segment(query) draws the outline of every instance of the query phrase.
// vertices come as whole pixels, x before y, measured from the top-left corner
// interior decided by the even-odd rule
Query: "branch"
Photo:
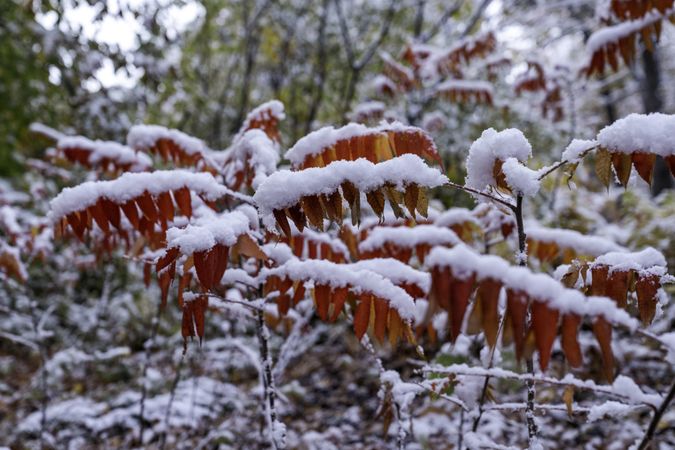
[[[431,28],[429,32],[423,33],[419,40],[423,43],[427,42],[438,33],[443,26],[449,19],[453,15],[463,6],[464,0],[458,0],[455,4],[447,8],[438,20]]]
[[[469,20],[469,23],[463,32],[461,38],[468,36],[477,23],[480,18],[481,18],[484,11],[491,2],[491,0],[483,0],[476,11],[474,13]]]
[[[650,447],[657,426],[668,407],[675,397],[675,381],[674,381],[666,397],[663,401],[659,408],[655,411],[654,415],[642,440],[637,450],[644,450]]]
[[[341,5],[341,0],[335,0],[336,9],[342,38],[347,56],[347,60],[352,69],[355,65],[355,58],[354,51],[349,34],[349,32]]]
[[[503,205],[515,212],[516,206],[510,202],[504,200],[485,192],[481,191],[465,186],[464,186],[448,181],[446,185],[456,189],[462,190],[466,192],[474,194],[483,196]]]
[[[573,163],[573,161],[566,160],[562,160],[548,167],[540,176],[539,174],[538,180],[541,180],[552,173],[556,170],[568,164]],[[578,161],[579,161],[586,156],[593,150],[597,149],[597,146],[593,146],[581,153]]]
[[[374,55],[377,49],[382,43],[388,34],[395,12],[396,0],[391,0],[385,18],[384,22],[377,38],[366,51],[360,61],[356,63],[355,70],[360,70],[367,65]]]

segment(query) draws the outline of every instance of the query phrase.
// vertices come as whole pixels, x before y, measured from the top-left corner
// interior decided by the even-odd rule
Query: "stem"
[[[176,390],[180,379],[181,370],[183,366],[185,359],[184,353],[180,358],[172,384],[171,390],[170,397],[164,421],[165,423],[165,430],[162,434],[160,442],[159,450],[164,450],[166,442],[167,433],[169,429],[169,423],[171,415],[172,407],[175,397]]]
[[[268,331],[265,325],[263,311],[257,309],[257,333],[259,341],[261,357],[263,368],[262,378],[264,391],[264,395],[266,400],[266,408],[270,430],[270,442],[274,450],[278,449],[276,436],[277,416],[275,403],[276,401],[276,393],[275,389],[268,344]]]
[[[139,421],[139,432],[138,441],[141,446],[143,445],[143,436],[145,428],[144,416],[145,402],[147,394],[147,388],[145,379],[150,362],[150,352],[158,331],[161,313],[163,309],[161,303],[158,303],[157,310],[152,322],[152,329],[149,341],[145,346],[145,359],[142,371],[141,382],[142,383],[141,390]]]
[[[526,236],[523,221],[523,195],[518,195],[516,199],[516,207],[514,211],[516,218],[518,237],[518,245],[519,249],[518,264],[523,267],[527,265],[526,246]],[[538,433],[538,429],[536,424],[534,415],[536,391],[535,390],[535,384],[533,379],[526,380],[527,392],[527,399],[526,418],[529,442],[532,443],[536,438]],[[534,376],[534,364],[531,356],[526,359],[526,367],[528,372]],[[530,308],[528,304],[527,321],[530,322]]]
[[[646,432],[637,450],[644,450],[650,448],[656,428],[662,417],[675,397],[675,380],[671,385],[670,390],[660,406],[655,412]]]

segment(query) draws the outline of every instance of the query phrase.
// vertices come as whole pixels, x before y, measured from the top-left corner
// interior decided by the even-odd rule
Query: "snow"
[[[179,248],[182,254],[188,255],[195,252],[207,250],[218,244],[224,245],[229,247],[234,245],[237,241],[238,237],[250,231],[248,217],[240,211],[232,211],[209,217],[199,218],[193,223],[184,228],[179,228],[173,227],[168,229],[166,233],[167,248]]]
[[[496,181],[493,176],[493,167],[497,159],[504,161],[510,157],[524,163],[532,154],[532,147],[520,130],[512,128],[497,132],[492,127],[482,132],[480,137],[470,147],[467,162],[467,169],[466,186],[482,191],[491,185],[495,185]]]
[[[425,292],[429,292],[431,285],[431,275],[426,272],[419,271],[400,261],[392,258],[373,258],[344,265],[354,270],[365,270],[374,272],[388,279],[397,285],[406,284],[412,284],[418,286]]]
[[[378,127],[368,127],[364,125],[356,123],[350,123],[337,129],[332,126],[323,127],[303,137],[297,141],[295,145],[286,152],[285,157],[292,163],[293,167],[300,167],[307,157],[318,155],[341,140],[349,139],[354,137],[381,134],[385,134],[390,131],[394,131],[414,133],[418,133],[426,136],[426,134],[422,129],[410,126],[406,126],[398,122],[388,123],[383,121]]]
[[[56,130],[41,123],[34,122],[29,125],[29,130],[35,133],[38,133],[48,137],[56,141],[66,136],[57,130]]]
[[[360,192],[368,192],[388,184],[394,185],[398,190],[402,190],[409,184],[428,187],[437,187],[447,182],[447,178],[436,169],[430,167],[418,156],[411,154],[405,154],[380,163],[374,164],[363,158],[353,161],[335,161],[323,168],[311,168],[296,172],[285,170],[275,172],[262,183],[253,198],[258,206],[261,215],[271,214],[275,209],[282,209],[297,203],[303,196],[334,193],[344,181],[350,181]]]
[[[651,25],[667,17],[675,12],[675,8],[671,8],[662,14],[655,10],[650,11],[642,17],[638,19],[619,23],[615,25],[606,27],[594,32],[588,39],[586,45],[588,53],[592,54],[609,44],[613,43],[617,44],[619,40],[639,31],[643,28]]]
[[[591,265],[591,267],[602,265],[609,266],[611,271],[628,271],[633,270],[643,274],[648,274],[665,275],[667,265],[666,260],[663,254],[652,247],[648,247],[638,252],[610,252],[596,258]]]
[[[675,133],[675,115],[658,113],[644,114],[637,114],[633,113],[603,128],[598,134],[597,139],[600,146],[612,152],[630,153],[639,152],[656,154],[665,157],[675,154],[675,141],[673,137]]]
[[[506,181],[510,188],[515,192],[526,197],[532,197],[536,195],[540,188],[539,171],[535,171],[528,168],[519,162],[516,158],[510,157],[505,160],[502,166],[502,172],[504,173]]]
[[[493,90],[492,84],[486,81],[459,79],[449,79],[439,84],[436,88],[437,92],[450,91],[462,91],[477,92],[475,91],[486,92],[492,96]]]
[[[69,149],[80,149],[89,151],[88,162],[91,164],[96,164],[106,160],[110,160],[120,165],[131,165],[131,170],[141,171],[146,170],[152,166],[152,160],[145,154],[136,152],[131,148],[113,141],[92,140],[82,136],[63,136],[57,142],[57,149],[61,151]]]
[[[249,130],[252,121],[263,121],[269,118],[273,118],[279,121],[285,119],[284,104],[278,100],[271,100],[258,106],[249,112],[242,126],[242,130]]]
[[[359,104],[355,107],[350,117],[356,121],[365,119],[375,115],[381,115],[384,111],[386,106],[383,102],[377,101],[368,101]]]
[[[440,245],[449,246],[456,245],[461,242],[457,235],[450,229],[438,227],[434,225],[418,225],[414,227],[377,227],[370,230],[366,239],[360,242],[358,247],[360,252],[371,252],[383,247],[385,244],[390,243],[396,246],[406,248],[413,248],[420,244],[425,244],[433,246]]]
[[[358,294],[363,293],[369,293],[378,298],[385,299],[398,313],[402,319],[410,321],[414,318],[415,312],[414,299],[404,290],[394,285],[390,280],[375,272],[363,269],[354,270],[347,265],[336,264],[323,260],[311,260],[303,261],[292,259],[279,267],[270,269],[262,268],[260,275],[261,281],[271,276],[277,276],[283,279],[287,277],[296,280],[313,281],[315,285],[329,285],[334,288],[348,286],[351,292]]]
[[[480,227],[480,223],[469,209],[454,207],[443,212],[435,219],[434,224],[438,227],[450,227],[467,223],[475,224],[476,226]]]
[[[563,152],[561,157],[562,161],[566,161],[570,163],[574,163],[580,161],[582,158],[584,153],[598,145],[596,140],[589,140],[573,139]]]
[[[566,288],[554,278],[546,274],[532,272],[529,268],[512,266],[505,260],[497,256],[489,255],[481,255],[465,245],[461,244],[450,249],[439,247],[433,249],[424,261],[427,268],[440,267],[448,267],[452,269],[453,276],[460,279],[465,279],[475,273],[477,280],[490,278],[499,281],[507,288],[526,293],[532,300],[544,302],[562,313],[575,313],[582,316],[586,315],[593,316],[602,315],[611,322],[621,324],[631,329],[637,328],[637,321],[629,316],[625,311],[616,307],[615,302],[608,298],[602,297],[587,297],[579,291]]]
[[[255,175],[252,181],[252,186],[254,190],[272,173],[276,170],[280,158],[278,149],[276,145],[268,136],[265,132],[260,129],[252,129],[245,132],[237,138],[231,147],[227,150],[224,156],[225,160],[225,171],[224,175],[227,180],[234,180],[235,174],[244,169],[246,164],[253,169]]]
[[[527,233],[527,237],[536,241],[543,242],[554,243],[560,247],[573,249],[577,253],[590,256],[598,256],[610,252],[618,252],[625,255],[627,250],[623,247],[605,238],[599,236],[585,235],[574,230],[561,229],[555,228],[548,228],[530,225],[526,227]]]
[[[101,198],[107,198],[119,204],[128,201],[141,195],[146,191],[153,195],[186,187],[192,191],[203,195],[209,200],[215,200],[229,193],[227,189],[218,183],[210,173],[194,173],[183,170],[168,170],[149,173],[126,173],[114,180],[108,181],[94,181],[86,182],[74,187],[64,188],[59,195],[50,202],[50,218],[56,220],[75,211],[82,210],[94,204]]]
[[[178,146],[186,153],[190,155],[208,153],[208,148],[204,142],[178,130],[170,129],[157,125],[134,125],[129,131],[127,137],[127,144],[131,147],[137,150],[147,150],[155,146],[160,139],[165,139],[173,141]]]

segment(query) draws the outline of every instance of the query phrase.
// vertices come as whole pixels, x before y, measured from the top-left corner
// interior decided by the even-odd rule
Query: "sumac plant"
[[[217,151],[180,131],[152,125],[133,126],[125,145],[58,134],[53,158],[84,166],[96,179],[65,189],[51,201],[48,224],[58,242],[82,242],[104,267],[115,254],[142,263],[145,284],[158,283],[160,309],[177,306],[182,312],[181,331],[187,353],[208,338],[207,326],[233,307],[243,309],[257,331],[267,437],[272,448],[284,448],[288,431],[280,414],[270,329],[297,346],[297,323],[306,328],[302,312],[310,306],[321,322],[349,322],[357,339],[375,360],[380,371],[382,420],[397,427],[392,439],[402,449],[415,438],[410,426],[420,397],[445,405],[440,411],[457,419],[468,448],[500,448],[493,424],[500,419],[520,423],[531,449],[556,439],[552,433],[579,415],[594,421],[618,414],[642,419],[643,432],[634,444],[644,449],[653,444],[658,426],[674,396],[675,383],[662,393],[623,373],[615,355],[616,346],[641,341],[664,352],[673,352],[673,334],[649,325],[667,309],[666,285],[672,282],[664,256],[653,248],[629,249],[606,237],[539,225],[528,210],[549,174],[565,170],[570,184],[575,170],[591,159],[602,186],[627,185],[633,168],[648,183],[656,156],[664,157],[675,175],[675,115],[630,115],[603,129],[594,140],[572,142],[558,163],[536,169],[532,167],[532,147],[519,129],[487,130],[468,149],[466,183],[449,182],[436,143],[423,129],[388,121],[374,127],[357,124],[322,128],[305,136],[284,153],[278,125],[285,115],[281,103],[273,100],[252,111],[226,151]],[[470,46],[460,47],[435,62],[440,73],[451,73],[460,60],[478,57],[491,50],[494,38],[489,34]],[[444,96],[491,103],[490,92],[478,92],[481,86],[457,80],[438,86]],[[10,277],[26,280],[15,242],[1,242],[0,266]],[[445,208],[433,195],[448,189],[460,189],[476,199],[475,209]],[[471,342],[480,349],[481,360],[470,364],[439,357]],[[415,86],[418,75],[406,78],[410,69],[388,60],[385,70],[402,86]],[[408,354],[409,370],[387,369],[379,353]],[[411,47],[404,58],[417,70],[428,57]],[[517,395],[504,402],[499,397],[514,389]],[[604,50],[611,65],[612,43]],[[602,69],[597,59],[588,73]]]

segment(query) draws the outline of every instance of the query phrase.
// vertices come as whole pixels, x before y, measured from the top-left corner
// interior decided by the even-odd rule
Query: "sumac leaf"
[[[480,282],[478,286],[477,297],[480,297],[481,317],[481,325],[489,346],[494,347],[497,341],[499,326],[499,322],[498,303],[502,284],[492,279],[485,279]]]
[[[360,294],[360,300],[356,308],[354,315],[354,329],[356,336],[359,340],[363,337],[367,330],[369,325],[371,308],[372,297],[368,294]]]
[[[630,177],[631,167],[631,155],[628,153],[617,152],[612,154],[612,164],[614,168],[615,172],[620,183],[624,188],[627,187],[628,181]]]
[[[531,304],[532,326],[536,340],[536,344],[539,355],[540,367],[542,371],[546,371],[549,361],[552,347],[557,333],[559,312],[557,310],[550,308],[543,302],[533,301]]]
[[[192,209],[190,192],[187,187],[183,187],[179,189],[172,192],[177,204],[182,214],[189,218],[192,216]]]
[[[604,377],[610,383],[614,380],[614,359],[611,346],[612,328],[605,318],[601,317],[597,317],[593,323],[593,331],[600,346],[601,353],[603,364],[602,363]]]
[[[507,292],[507,314],[508,314],[512,330],[512,335],[515,346],[516,353],[516,357],[519,361],[522,357],[525,346],[528,297],[525,293],[517,291],[513,291],[509,289]]]
[[[596,152],[595,168],[595,172],[598,177],[604,186],[608,189],[610,184],[611,178],[611,170],[612,156],[607,149],[603,148],[599,148]]]
[[[634,166],[636,170],[642,179],[651,185],[652,179],[653,170],[656,160],[656,155],[649,153],[639,153],[637,152],[632,154],[631,158]]]
[[[581,322],[580,316],[570,313],[563,315],[561,329],[561,345],[566,358],[571,366],[576,368],[581,366],[583,362],[581,350],[577,337],[579,326]]]
[[[657,303],[657,292],[659,288],[659,277],[656,275],[649,275],[645,276],[638,276],[635,287],[637,296],[639,313],[642,322],[645,326],[651,323],[655,315]]]
[[[314,296],[316,303],[316,308],[317,314],[322,320],[327,321],[329,312],[330,298],[331,290],[329,285],[317,284],[314,289]]]

